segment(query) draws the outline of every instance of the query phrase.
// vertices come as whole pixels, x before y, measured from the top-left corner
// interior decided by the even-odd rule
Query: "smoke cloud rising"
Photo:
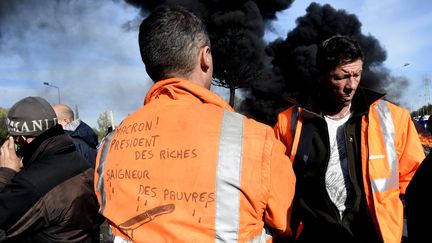
[[[27,94],[48,97],[51,103],[56,103],[56,93],[52,88],[43,86],[41,82],[49,82],[61,88],[62,103],[79,106],[81,115],[93,118],[95,111],[113,110],[118,117],[122,118],[142,105],[143,96],[152,83],[146,75],[139,54],[137,42],[137,31],[142,18],[155,8],[163,4],[178,4],[184,6],[202,17],[207,25],[211,39],[215,66],[215,77],[227,80],[246,91],[246,97],[237,110],[259,120],[271,124],[275,121],[276,114],[287,106],[287,98],[301,99],[315,83],[313,76],[316,47],[321,41],[335,34],[350,35],[360,42],[366,57],[362,85],[380,91],[387,91],[395,101],[408,83],[404,78],[391,76],[389,70],[382,66],[387,54],[375,37],[361,33],[361,24],[357,17],[342,10],[336,10],[329,5],[310,4],[305,15],[297,19],[297,26],[284,37],[268,43],[264,40],[265,30],[271,29],[277,13],[290,7],[294,0],[211,0],[207,1],[191,0],[121,0],[103,1],[71,0],[67,1],[53,0],[1,0],[0,5],[0,54],[2,79],[24,84],[19,89],[29,88]],[[8,87],[6,99],[10,99],[9,106],[19,99]]]
[[[401,96],[400,90],[408,85],[407,79],[402,78],[392,77],[388,69],[383,66],[383,63],[386,59],[386,52],[380,45],[378,40],[370,35],[365,35],[361,33],[361,23],[355,15],[350,14],[343,10],[336,10],[329,5],[320,5],[312,2],[306,10],[306,14],[296,20],[297,26],[291,31],[287,35],[286,39],[279,39],[269,44],[267,52],[271,57],[275,76],[274,81],[266,84],[273,89],[267,87],[271,92],[272,96],[262,94],[263,89],[255,85],[252,86],[251,97],[247,98],[244,104],[243,109],[254,116],[256,112],[253,104],[260,104],[265,107],[258,114],[258,118],[271,124],[275,122],[274,118],[276,113],[283,109],[286,104],[284,100],[288,98],[293,98],[300,101],[308,95],[317,84],[314,78],[315,66],[315,56],[318,44],[324,40],[336,34],[347,35],[358,41],[363,51],[365,56],[361,86],[373,89],[377,91],[390,93],[388,98],[396,100]],[[284,92],[278,91],[282,82]],[[273,96],[277,96],[280,99],[269,98]]]
[[[318,43],[336,34],[347,35],[357,40],[364,51],[365,56],[363,77],[361,85],[378,91],[390,93],[388,98],[396,100],[401,96],[400,91],[409,84],[406,79],[398,77],[392,77],[388,69],[383,66],[387,54],[377,39],[370,35],[364,35],[361,31],[361,24],[356,15],[348,13],[344,10],[337,10],[327,4],[323,5],[312,3],[306,10],[306,14],[296,20],[297,26],[287,34],[286,39],[278,39],[271,43],[265,43],[263,39],[265,29],[275,17],[277,12],[287,8],[291,5],[293,1],[208,1],[204,3],[200,1],[137,1],[125,0],[129,3],[141,8],[142,14],[145,15],[156,7],[163,4],[180,4],[199,14],[205,21],[211,36],[215,62],[215,77],[227,79],[231,78],[239,79],[237,87],[247,88],[247,96],[240,106],[240,111],[258,120],[271,124],[275,122],[276,114],[286,107],[288,98],[293,98],[300,101],[310,93],[312,87],[317,86],[314,78],[315,66],[315,55]],[[227,72],[241,74],[236,77],[223,75]]]
[[[271,61],[265,51],[267,43],[264,40],[264,35],[266,28],[271,26],[271,21],[276,19],[276,13],[288,8],[292,4],[293,0],[261,0],[249,1],[245,0],[239,1],[224,0],[200,1],[196,0],[184,1],[136,1],[126,0],[128,3],[141,8],[142,15],[146,16],[151,11],[157,6],[177,4],[185,7],[202,17],[206,24],[210,37],[212,45],[212,52],[214,60],[214,77],[230,84],[224,86],[249,89],[252,83],[256,83],[256,87],[261,87],[265,90],[267,89],[266,84],[268,79],[273,79],[274,74],[271,68]]]

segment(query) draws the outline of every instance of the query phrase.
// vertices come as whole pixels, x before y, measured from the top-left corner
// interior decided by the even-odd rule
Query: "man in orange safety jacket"
[[[297,179],[292,219],[292,230],[298,232],[296,242],[400,242],[402,237],[403,219],[403,206],[400,199],[417,168],[425,156],[414,125],[407,111],[383,99],[383,95],[366,89],[358,88],[363,68],[363,54],[357,42],[345,36],[334,36],[319,45],[316,58],[316,66],[319,73],[320,81],[317,92],[302,104],[293,103],[291,107],[279,114],[275,130],[277,136],[287,147],[287,154],[291,159]]]
[[[95,178],[95,186],[100,206],[100,212],[108,219],[118,240],[138,242],[265,242],[273,235],[291,235],[289,224],[292,201],[294,195],[295,179],[291,163],[285,153],[285,147],[275,136],[272,128],[238,114],[221,98],[209,90],[213,68],[209,37],[201,20],[184,8],[176,7],[164,7],[154,11],[141,23],[139,37],[140,50],[148,74],[156,82],[146,96],[144,106],[124,120],[120,126],[106,137],[98,153]]]

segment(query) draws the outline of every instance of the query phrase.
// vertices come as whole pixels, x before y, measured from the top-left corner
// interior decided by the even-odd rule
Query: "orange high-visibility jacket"
[[[408,112],[391,103],[378,98],[369,108],[368,114],[362,117],[361,132],[361,153],[363,182],[369,210],[374,218],[374,222],[384,241],[390,243],[400,242],[402,237],[403,217],[403,206],[399,196],[404,193],[417,168],[425,156],[417,132]],[[295,105],[278,114],[278,122],[274,127],[276,135],[287,147],[287,154],[293,162],[299,147],[300,136],[302,129],[302,116],[303,108]]]
[[[295,178],[291,163],[285,153],[285,148],[281,142],[276,139],[272,128],[238,114],[221,98],[205,88],[186,80],[174,78],[157,82],[147,94],[144,106],[124,120],[120,126],[106,138],[98,153],[95,177],[95,189],[100,205],[100,213],[106,217],[115,229],[117,234],[134,242],[244,242],[252,240],[259,243],[270,239],[269,233],[290,234],[289,219],[295,184]]]

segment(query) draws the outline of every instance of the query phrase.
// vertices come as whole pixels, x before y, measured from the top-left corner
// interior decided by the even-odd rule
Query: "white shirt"
[[[330,155],[325,177],[326,190],[331,200],[338,209],[341,219],[344,211],[352,206],[352,185],[349,176],[349,172],[347,156],[347,151],[345,142],[344,127],[351,115],[348,115],[339,120],[334,120],[326,116],[325,119],[327,123],[330,142]]]

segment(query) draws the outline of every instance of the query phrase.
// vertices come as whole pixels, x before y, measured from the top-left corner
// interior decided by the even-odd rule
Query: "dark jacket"
[[[278,115],[278,122],[275,127],[276,134],[287,146],[287,152],[294,164],[293,166],[297,177],[295,203],[293,210],[293,218],[303,222],[304,228],[299,238],[302,242],[366,242],[400,242],[402,237],[403,219],[403,205],[399,196],[405,193],[407,187],[418,167],[424,159],[424,155],[420,140],[408,111],[382,99],[383,95],[359,88],[354,96],[351,107],[353,112],[340,130],[342,136],[337,137],[337,143],[344,145],[339,155],[344,159],[343,168],[343,181],[337,187],[343,183],[347,184],[345,208],[340,207],[343,214],[340,218],[339,210],[330,198],[326,185],[333,186],[331,181],[327,184],[327,177],[333,179],[334,174],[327,170],[330,153],[330,144],[327,124],[321,112],[327,103],[317,95],[312,105],[292,106]]]
[[[299,150],[292,165],[297,176],[296,191],[292,225],[294,231],[301,220],[304,227],[297,242],[380,242],[381,240],[374,226],[373,221],[368,209],[362,181],[362,170],[360,141],[361,135],[361,124],[362,118],[368,111],[369,106],[376,100],[382,97],[382,95],[369,90],[358,89],[354,97],[352,105],[354,109],[354,113],[346,123],[344,129],[350,179],[352,186],[351,198],[353,207],[345,212],[342,220],[339,215],[339,211],[328,196],[324,181],[330,154],[330,149],[327,124],[321,112],[323,103],[317,95],[300,105],[306,110],[302,114],[303,128],[311,132],[307,134],[302,134],[303,141],[310,141],[307,146],[299,144],[302,148],[309,147],[307,161],[303,160]]]
[[[83,156],[91,165],[94,169],[97,152],[96,148],[98,143],[98,138],[93,129],[81,120],[75,120],[70,123],[66,125],[64,129],[66,134],[67,134],[73,138],[73,142],[76,147],[78,152],[80,152]]]
[[[408,238],[408,242],[431,242],[432,238],[430,234],[430,222],[432,218],[432,188],[431,190],[432,182],[432,154],[430,153],[418,168],[413,178],[407,188],[406,195],[406,210],[407,218]]]
[[[65,135],[60,124],[37,136],[23,151],[23,162],[24,166],[20,172],[12,174],[10,169],[4,168],[0,171],[0,241],[13,242],[92,242],[93,233],[98,227],[98,207],[93,186],[93,175],[94,171],[77,151],[69,136]]]

